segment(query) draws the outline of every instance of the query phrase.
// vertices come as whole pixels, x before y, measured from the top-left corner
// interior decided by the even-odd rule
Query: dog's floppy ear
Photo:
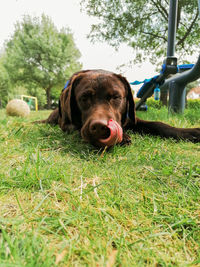
[[[127,117],[128,117],[134,125],[135,123],[136,125],[136,118],[135,109],[135,105],[131,89],[130,85],[126,78],[120,75],[117,75],[117,76],[124,85],[125,88],[127,92],[127,103],[126,114],[124,114],[124,118],[121,119],[124,120],[124,122]]]
[[[61,95],[60,98],[59,105],[60,125],[60,126],[64,132],[65,131],[69,129],[73,126],[78,129],[81,128],[82,124],[81,119],[81,113],[77,105],[76,99],[74,91],[76,86],[78,85],[82,78],[81,72],[73,75],[69,81],[67,88],[63,90]]]
[[[82,123],[81,112],[79,108],[78,107],[75,94],[75,89],[78,84],[79,84],[83,77],[80,73],[79,75],[75,76],[71,83],[71,87],[70,94],[71,92],[70,99],[70,103],[69,107],[70,107],[71,119],[71,123],[77,127],[77,128],[81,128],[82,127]]]
[[[62,117],[61,103],[61,102],[59,98],[59,103],[58,108],[59,112],[59,116]]]

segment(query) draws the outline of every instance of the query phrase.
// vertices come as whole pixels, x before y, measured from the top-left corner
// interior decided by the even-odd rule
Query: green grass
[[[182,141],[164,140],[158,137],[143,136],[132,134],[132,145],[127,147],[116,146],[108,152],[99,151],[83,141],[77,132],[67,135],[58,128],[45,125],[34,125],[29,122],[47,117],[49,111],[32,112],[28,119],[6,117],[4,110],[0,110],[0,267],[21,266],[167,266],[200,266],[200,145]],[[200,110],[186,110],[184,115],[174,116],[169,117],[165,109],[157,110],[151,109],[147,112],[137,112],[141,118],[159,120],[181,127],[200,127]]]

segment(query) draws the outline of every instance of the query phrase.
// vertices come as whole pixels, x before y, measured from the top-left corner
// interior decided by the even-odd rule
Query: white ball
[[[14,99],[10,101],[9,101],[6,107],[6,111],[7,115],[14,116],[25,117],[29,115],[30,113],[30,109],[28,105],[25,101],[18,99]]]

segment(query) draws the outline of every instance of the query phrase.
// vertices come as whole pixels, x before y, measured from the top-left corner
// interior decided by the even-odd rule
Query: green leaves
[[[168,27],[168,19],[169,1],[153,0],[149,1],[145,0],[139,0],[135,1],[129,0],[82,0],[82,8],[88,15],[96,17],[100,20],[98,23],[92,26],[90,36],[91,40],[103,40],[116,47],[117,47],[124,42],[131,46],[134,49],[142,50],[146,57],[151,57],[151,61],[154,63],[159,61],[160,55],[165,55],[167,41]],[[179,2],[178,8],[177,35],[176,34],[177,43],[176,50],[179,55],[183,57],[187,54],[198,51],[200,34],[198,16],[198,11],[197,0],[194,1],[184,0]],[[141,61],[141,58],[135,58],[136,61]]]
[[[42,18],[33,18],[29,16],[24,16],[23,21],[16,24],[15,31],[11,39],[6,46],[6,54],[5,67],[12,82],[19,84],[25,84],[29,86],[34,84],[37,87],[45,89],[47,91],[61,84],[64,85],[65,82],[74,71],[78,71],[81,67],[81,64],[77,61],[80,57],[80,52],[76,47],[71,33],[69,29],[63,29],[59,32],[49,17],[42,15]],[[50,99],[47,99],[48,104],[50,105]],[[67,73],[69,76],[65,77]]]

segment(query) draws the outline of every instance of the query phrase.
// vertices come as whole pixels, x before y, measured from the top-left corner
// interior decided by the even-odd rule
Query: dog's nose
[[[92,134],[95,139],[105,139],[109,137],[110,135],[110,130],[107,125],[107,121],[105,120],[95,120],[91,122],[89,129],[90,133]]]

